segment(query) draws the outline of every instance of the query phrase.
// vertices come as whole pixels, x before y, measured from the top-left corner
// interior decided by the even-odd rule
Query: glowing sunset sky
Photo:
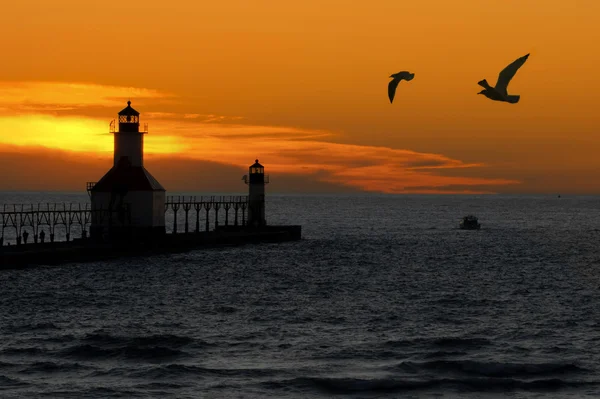
[[[597,177],[600,171],[600,112],[600,52],[596,51],[600,38],[600,0],[542,1],[472,0],[374,1],[308,0],[297,2],[268,0],[192,1],[125,1],[25,0],[4,5],[0,23],[0,49],[3,55],[0,78],[0,189],[85,189],[85,181],[97,181],[111,165],[112,139],[107,126],[130,98],[150,132],[146,139],[146,166],[168,190],[202,190],[245,191],[239,179],[256,157],[265,165],[273,191],[371,191],[391,193],[418,192],[491,192],[600,193]],[[479,79],[495,83],[499,71],[518,57],[532,53],[509,86],[509,93],[522,95],[517,105],[494,102],[477,95]],[[415,73],[414,81],[400,83],[393,105],[387,98],[388,75],[404,69]]]

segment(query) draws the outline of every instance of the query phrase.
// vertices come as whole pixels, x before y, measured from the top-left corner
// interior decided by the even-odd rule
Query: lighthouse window
[[[119,122],[122,123],[138,123],[139,120],[137,116],[127,115],[123,115],[119,116]]]

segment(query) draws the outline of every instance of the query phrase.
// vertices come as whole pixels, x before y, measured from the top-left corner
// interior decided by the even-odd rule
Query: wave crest
[[[438,389],[462,391],[491,392],[510,390],[554,391],[570,387],[579,387],[593,385],[598,385],[598,382],[578,381],[569,381],[557,378],[531,380],[527,381],[509,378],[447,378],[420,380],[400,379],[367,379],[345,378],[326,378],[309,377],[305,378],[297,378],[286,380],[272,381],[261,384],[272,389],[289,389],[290,387],[307,391],[312,391],[316,390],[330,395],[335,394],[378,393],[400,393],[406,391]]]

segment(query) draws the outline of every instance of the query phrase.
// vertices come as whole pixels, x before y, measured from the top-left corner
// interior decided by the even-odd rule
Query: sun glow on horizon
[[[0,125],[1,129],[0,138],[1,142],[6,144],[25,147],[30,146],[39,146],[54,149],[76,152],[85,152],[108,153],[113,152],[113,142],[108,133],[108,125],[100,121],[83,117],[57,117],[49,115],[32,114],[30,115],[14,117],[0,116]],[[101,133],[104,129],[105,133]]]
[[[78,153],[112,154],[114,147],[114,139],[109,131],[109,125],[104,121],[83,117],[58,117],[47,115],[32,115],[13,117],[0,116],[0,142],[9,145],[24,147],[41,147]],[[183,152],[187,147],[173,136],[155,136],[145,138],[145,152],[151,154],[177,154]]]

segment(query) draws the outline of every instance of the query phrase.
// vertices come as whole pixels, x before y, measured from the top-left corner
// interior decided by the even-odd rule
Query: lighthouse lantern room
[[[114,159],[113,166],[90,190],[92,209],[92,223],[90,233],[93,238],[122,236],[123,232],[135,237],[161,235],[165,233],[165,223],[164,208],[166,191],[156,179],[143,166],[143,142],[144,136],[147,132],[147,126],[140,132],[139,119],[139,113],[131,107],[131,101],[127,101],[127,107],[118,113],[118,131],[115,125],[115,120],[111,122],[110,131],[114,136]]]

